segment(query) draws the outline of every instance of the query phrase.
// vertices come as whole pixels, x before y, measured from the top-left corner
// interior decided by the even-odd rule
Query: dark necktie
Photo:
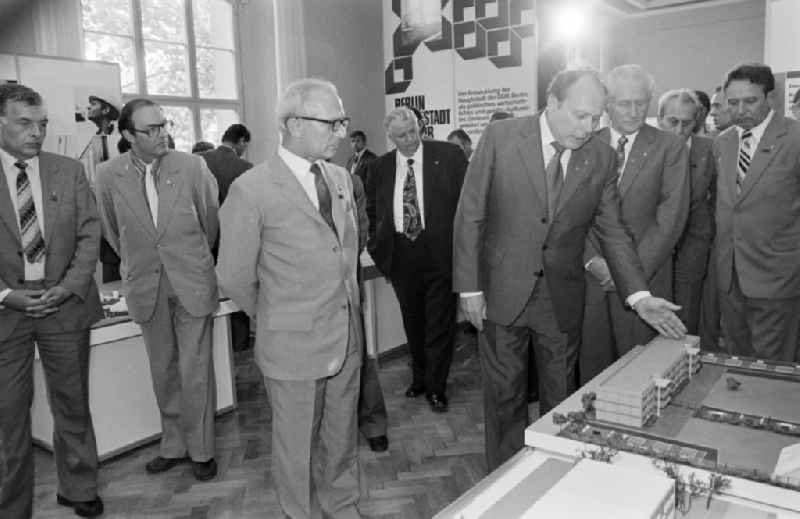
[[[750,130],[746,130],[741,134],[740,141],[740,145],[738,159],[737,175],[736,184],[737,194],[739,194],[747,173],[750,166],[752,155],[752,133]]]
[[[422,225],[417,194],[416,182],[413,167],[414,159],[410,158],[407,161],[408,168],[403,188],[403,233],[408,239],[412,241],[416,240],[422,230]]]
[[[617,181],[618,184],[621,180],[624,166],[626,158],[626,154],[625,147],[628,141],[627,137],[625,135],[621,135],[618,141],[616,149],[617,161],[617,172],[618,174]]]
[[[21,160],[14,163],[19,170],[16,181],[18,208],[18,213],[22,246],[25,256],[29,263],[37,263],[43,259],[45,252],[45,245],[37,217],[32,189],[26,169],[28,164]]]
[[[317,162],[311,165],[310,171],[315,176],[315,186],[318,198],[320,214],[335,234],[337,233],[335,224],[332,215],[332,201],[330,191],[321,169]]]
[[[555,153],[546,166],[545,171],[547,186],[548,212],[551,222],[556,211],[563,184],[563,169],[561,163],[561,159],[562,155],[565,150],[564,146],[556,141],[550,143],[555,150]]]

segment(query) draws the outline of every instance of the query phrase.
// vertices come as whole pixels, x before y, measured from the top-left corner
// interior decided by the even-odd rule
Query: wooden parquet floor
[[[384,453],[372,453],[363,437],[359,439],[361,498],[359,508],[364,517],[370,519],[428,519],[458,497],[486,475],[483,447],[483,418],[480,376],[475,337],[459,332],[448,386],[449,412],[441,415],[431,412],[424,398],[408,399],[404,395],[409,379],[408,357],[403,355],[381,362],[380,376],[389,416],[389,450]],[[199,519],[280,518],[281,514],[270,476],[270,409],[260,372],[252,361],[252,350],[236,353],[237,409],[216,419],[218,476],[210,482],[200,483],[195,480],[188,465],[175,468],[164,474],[152,476],[145,473],[144,464],[158,453],[157,445],[152,444],[103,463],[100,472],[100,493],[105,503],[105,518]],[[54,462],[51,453],[35,448],[36,479],[34,517],[40,519],[75,517],[70,510],[56,504],[57,485]]]

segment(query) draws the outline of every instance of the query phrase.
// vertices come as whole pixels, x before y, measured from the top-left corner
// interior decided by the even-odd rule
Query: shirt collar
[[[760,142],[766,128],[771,121],[774,114],[774,110],[770,109],[767,115],[761,123],[754,127],[750,130],[756,142]],[[736,127],[738,131],[740,139],[745,130],[739,126]]]
[[[619,139],[623,134],[614,129],[611,125],[609,125],[610,135],[610,145],[615,148],[617,147]],[[627,138],[626,147],[632,145],[638,135],[640,129],[635,132],[631,134],[625,134],[626,138]]]
[[[279,148],[278,153],[279,157],[284,160],[284,161],[291,170],[296,173],[310,173],[310,170],[312,163],[287,149],[281,145]]]
[[[410,158],[414,160],[414,164],[418,165],[422,164],[422,149],[424,144],[420,140],[420,144],[415,152],[411,157],[407,157],[398,150],[396,152],[396,164],[405,167],[407,164],[407,160]]]
[[[11,174],[16,175],[18,171],[15,163],[19,160],[0,147],[0,160],[2,163],[3,168],[7,174]],[[34,156],[33,158],[24,160],[25,163],[29,166],[28,173],[35,172],[38,168],[38,156]]]
[[[550,145],[555,139],[550,128],[549,122],[547,119],[547,111],[545,111],[539,119],[539,123],[540,131],[543,147],[543,149],[545,145]]]

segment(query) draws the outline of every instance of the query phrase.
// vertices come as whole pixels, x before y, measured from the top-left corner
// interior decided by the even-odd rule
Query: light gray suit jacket
[[[753,154],[740,194],[736,194],[736,184],[739,137],[735,127],[727,130],[715,140],[713,148],[718,170],[715,249],[719,289],[727,291],[731,284],[734,263],[743,295],[753,298],[780,299],[800,296],[800,123],[775,113]]]
[[[146,201],[141,177],[131,160],[129,152],[100,165],[96,182],[96,191],[106,239],[121,258],[122,286],[132,318],[139,323],[148,321],[153,313],[162,268],[164,270],[180,302],[189,313],[197,317],[211,314],[218,307],[218,295],[213,259],[210,251],[218,232],[218,194],[216,181],[201,157],[172,150],[161,159],[159,171],[159,195],[157,227],[153,223]]]
[[[98,257],[100,230],[100,221],[98,217],[94,198],[88,185],[82,165],[78,161],[43,151],[39,156],[39,165],[42,189],[44,230],[46,249],[45,272],[45,288],[60,285],[74,294],[62,304],[60,310],[47,319],[58,320],[65,331],[75,331],[87,328],[103,316],[96,285],[93,278]],[[24,267],[20,234],[4,172],[0,166],[0,248],[0,290],[19,288],[24,281]],[[8,337],[22,314],[7,308],[0,308],[0,342]]]
[[[265,162],[246,172],[234,181],[221,210],[221,240],[217,271],[221,290],[257,322],[255,358],[266,377],[284,380],[311,380],[332,376],[339,372],[345,359],[351,331],[359,356],[362,348],[359,290],[356,275],[359,246],[356,207],[350,175],[345,169],[330,163],[324,164],[324,172],[332,198],[332,212],[337,234],[327,225],[292,172],[279,156],[274,155]],[[355,324],[350,330],[351,313]]]

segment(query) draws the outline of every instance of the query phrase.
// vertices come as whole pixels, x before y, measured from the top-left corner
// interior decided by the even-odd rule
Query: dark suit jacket
[[[209,169],[217,181],[219,193],[218,198],[218,202],[221,207],[227,195],[231,183],[240,175],[249,169],[253,167],[253,164],[239,157],[233,149],[227,146],[220,145],[215,149],[199,154],[204,158]]]
[[[684,139],[645,124],[639,131],[628,158],[619,184],[620,212],[622,219],[633,235],[639,257],[651,292],[655,295],[670,299],[672,295],[673,252],[676,244],[683,231],[688,214],[690,194],[690,184],[688,162],[688,152]],[[587,242],[584,258],[585,262],[596,256],[601,256],[597,233],[592,231]],[[604,128],[596,136],[607,144],[610,140],[610,129]]]
[[[364,185],[366,184],[366,180],[369,163],[377,158],[377,155],[368,149],[365,149],[357,166],[353,174],[359,177]],[[355,160],[355,153],[349,157],[349,158],[346,164],[347,171],[350,172],[352,166]]]
[[[422,141],[423,171],[423,196],[426,239],[437,266],[444,272],[452,272],[453,221],[467,164],[464,154],[457,146],[442,141]],[[395,229],[393,209],[397,150],[392,150],[369,164],[366,189],[369,226],[368,250],[378,269],[388,278],[391,274],[395,232],[403,232]]]
[[[716,169],[712,149],[712,138],[693,136],[690,151],[690,164],[691,196],[688,220],[682,235],[677,244],[674,259],[675,281],[690,282],[698,282],[703,279],[707,270],[709,253],[714,234],[713,198],[712,191],[716,185]]]
[[[717,227],[716,246],[717,275],[720,290],[728,290],[731,283],[734,260],[742,292],[748,297],[776,299],[800,297],[800,123],[775,113],[755,151],[740,194],[736,194],[736,184],[739,137],[735,127],[728,129],[715,140],[713,148],[718,170],[716,218]]]
[[[75,331],[87,328],[103,316],[94,275],[97,263],[101,226],[93,195],[89,187],[83,167],[79,161],[42,151],[39,156],[39,165],[42,188],[44,231],[46,247],[45,272],[45,288],[59,285],[70,291],[72,295],[51,318],[58,320],[65,331]],[[24,267],[19,229],[2,166],[0,166],[0,254],[0,290],[20,288],[24,280]],[[22,314],[7,308],[0,308],[0,341],[8,337]]]
[[[598,139],[592,138],[580,148],[572,151],[563,188],[553,222],[548,221],[546,187],[538,115],[497,121],[485,130],[469,165],[456,216],[454,235],[454,290],[458,292],[482,291],[487,299],[487,319],[508,326],[523,310],[532,292],[537,279],[543,275],[547,281],[559,325],[562,330],[580,329],[583,315],[585,280],[582,258],[587,234],[591,225],[595,225],[601,248],[620,291],[627,295],[648,288],[629,233],[621,222],[617,192],[614,150]]]

